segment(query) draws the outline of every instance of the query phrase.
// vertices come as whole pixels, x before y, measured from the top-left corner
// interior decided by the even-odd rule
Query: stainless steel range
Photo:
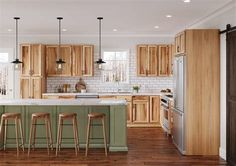
[[[173,95],[169,94],[165,94],[167,95],[162,95],[161,98],[161,125],[164,130],[168,133],[166,134],[171,134],[171,104],[172,106],[171,100],[173,97]]]

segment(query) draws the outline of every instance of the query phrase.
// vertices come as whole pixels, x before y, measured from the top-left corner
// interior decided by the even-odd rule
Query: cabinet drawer
[[[110,95],[106,95],[108,96],[99,96],[100,99],[116,99],[116,96]]]
[[[127,102],[131,102],[132,98],[132,96],[118,96],[115,98],[119,99],[123,99],[127,101]]]
[[[64,96],[59,96],[59,99],[75,99],[75,95],[62,95]]]
[[[149,100],[149,96],[133,96],[133,101],[137,100],[141,101],[139,100]]]

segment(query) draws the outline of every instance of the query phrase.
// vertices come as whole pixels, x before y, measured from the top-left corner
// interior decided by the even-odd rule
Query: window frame
[[[102,52],[102,59],[104,59],[104,52],[127,52],[127,74],[126,72],[127,81],[125,82],[118,82],[120,81],[116,82],[117,81],[111,82],[107,82],[103,81],[103,75],[104,71],[108,71],[103,69],[101,75],[102,73],[101,82],[108,85],[118,85],[116,84],[123,85],[128,85],[130,82],[129,74],[130,72],[130,49],[103,49]]]

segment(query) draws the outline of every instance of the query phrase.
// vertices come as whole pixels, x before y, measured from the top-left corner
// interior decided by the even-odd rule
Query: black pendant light
[[[66,63],[66,62],[62,60],[60,51],[61,49],[60,50],[61,46],[61,20],[64,18],[60,17],[57,17],[57,18],[59,21],[59,38],[58,47],[58,51],[57,62],[56,60],[57,67],[56,68],[58,72],[61,72],[63,69],[63,64]]]
[[[14,64],[14,68],[15,70],[19,70],[20,68],[20,64],[22,64],[22,61],[19,60],[18,55],[18,20],[21,18],[17,17],[14,17],[14,18],[16,22],[16,42],[15,53],[16,59],[13,61],[11,62]]]
[[[99,58],[97,62],[96,60],[97,66],[98,64],[98,69],[102,70],[100,69],[102,69],[102,64],[105,63],[106,63],[106,62],[102,60],[101,55],[101,22],[103,18],[104,17],[97,17],[97,18],[99,21]]]

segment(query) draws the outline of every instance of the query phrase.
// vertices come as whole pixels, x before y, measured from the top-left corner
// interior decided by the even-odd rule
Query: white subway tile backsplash
[[[94,77],[82,77],[86,84],[87,90],[89,92],[108,92],[117,91],[119,87],[122,91],[132,91],[132,86],[135,84],[139,84],[141,85],[140,92],[158,92],[162,89],[169,88],[173,89],[173,77],[137,77],[136,70],[136,55],[132,53],[131,55],[130,53],[129,75],[129,84],[111,84],[103,83],[102,80],[101,76],[102,72],[95,69],[94,73]],[[48,77],[47,80],[47,92],[56,92],[58,85],[65,84],[65,83],[71,85],[71,91],[75,91],[75,85],[79,80],[80,77]],[[94,59],[98,58],[96,54],[96,56]]]

